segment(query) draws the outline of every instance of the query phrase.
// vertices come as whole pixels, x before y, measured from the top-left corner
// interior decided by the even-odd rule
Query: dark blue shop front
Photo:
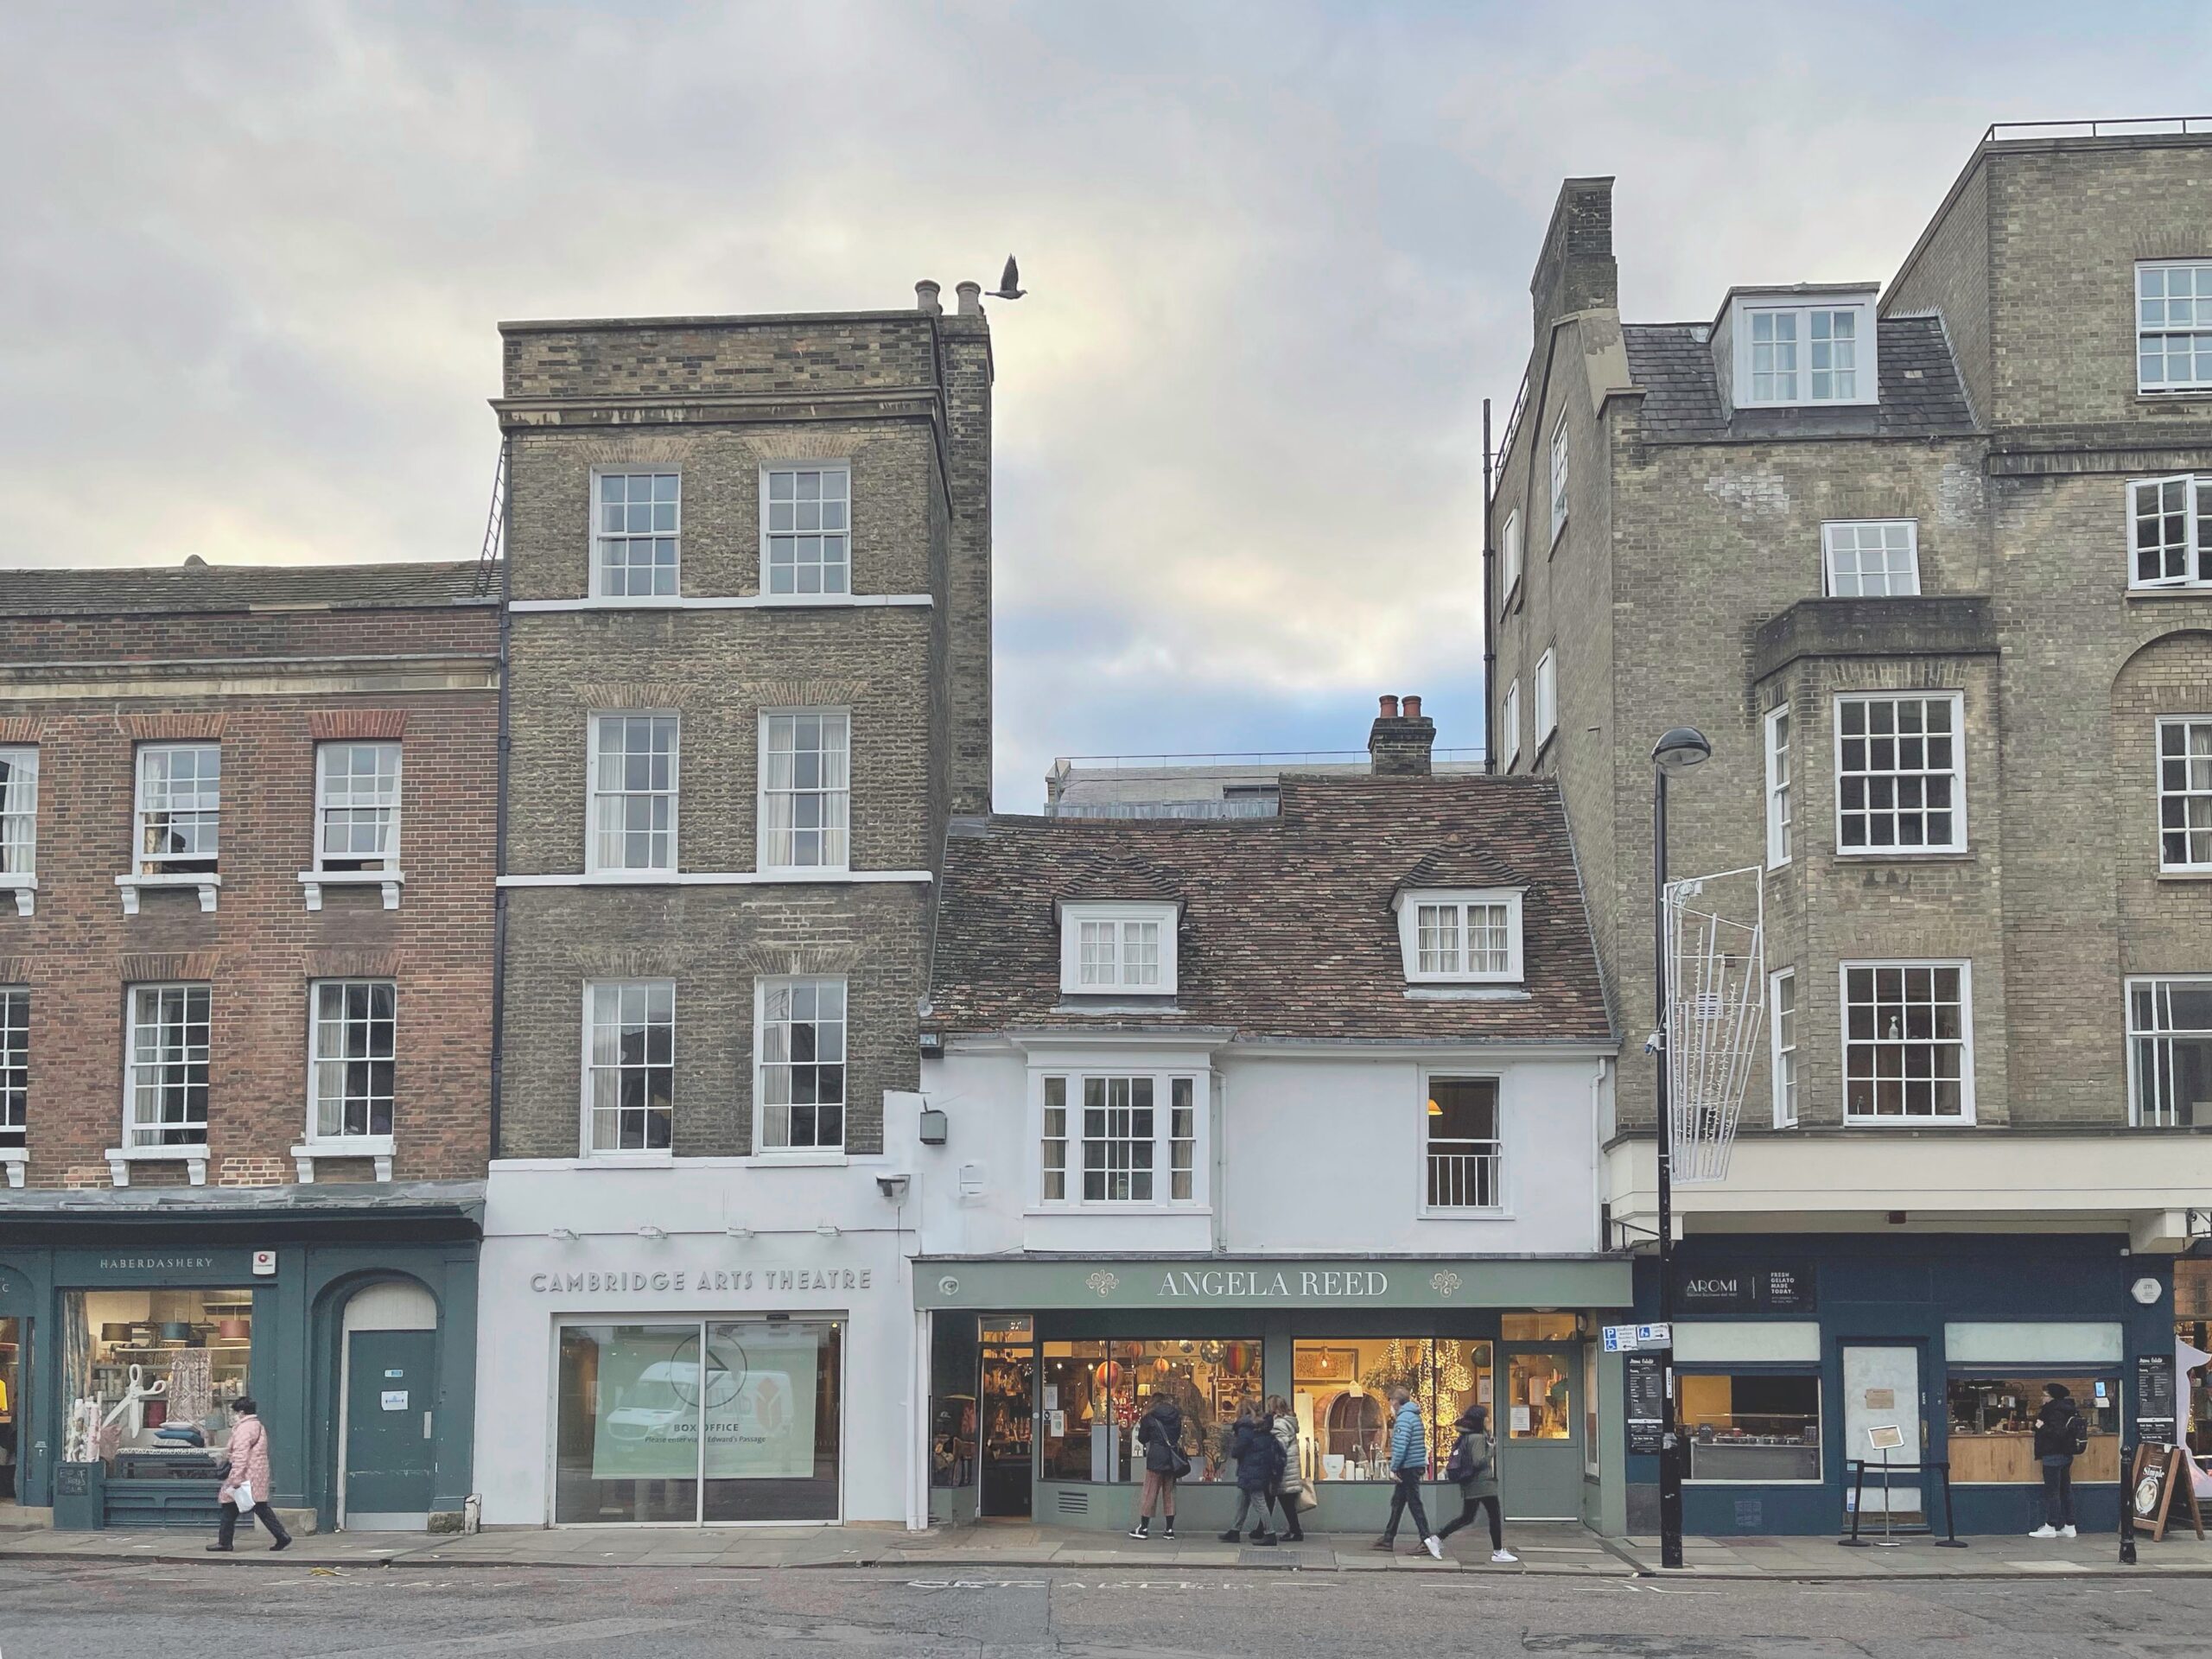
[[[1949,1516],[1961,1534],[2026,1534],[2043,1521],[2042,1471],[2032,1452],[2031,1421],[2050,1382],[2066,1385],[2091,1425],[2089,1451],[2075,1464],[2076,1524],[2086,1531],[2117,1527],[2121,1448],[2138,1438],[2138,1360],[2170,1365],[2175,1351],[2171,1261],[2130,1255],[2125,1236],[1918,1235],[1885,1236],[1796,1235],[1688,1237],[1676,1248],[1673,1304],[1678,1414],[1685,1442],[1685,1529],[1694,1535],[1816,1534],[1847,1530],[1855,1503],[1862,1528],[1946,1526],[1946,1482],[1939,1471],[1907,1472],[1909,1465],[1948,1465]],[[1656,1531],[1656,1457],[1629,1457],[1628,1517],[1631,1531]],[[1656,1262],[1637,1264],[1639,1318],[1657,1317]],[[2152,1438],[2170,1437],[2171,1426],[2147,1425]]]
[[[251,1395],[270,1435],[276,1506],[313,1514],[321,1529],[413,1529],[461,1511],[472,1475],[477,1276],[482,1185],[363,1185],[353,1186],[0,1193],[0,1512],[50,1510],[56,1527],[212,1526],[218,1502],[213,1471],[230,1430],[232,1401]]]

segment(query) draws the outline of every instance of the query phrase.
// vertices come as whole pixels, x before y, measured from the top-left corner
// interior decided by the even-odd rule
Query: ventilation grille
[[[1087,1490],[1063,1490],[1056,1492],[1056,1510],[1058,1514],[1086,1516],[1090,1511],[1090,1494]]]

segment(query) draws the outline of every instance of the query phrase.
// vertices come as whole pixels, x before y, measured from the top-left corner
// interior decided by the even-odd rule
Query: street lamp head
[[[1681,771],[1701,763],[1709,759],[1712,753],[1711,744],[1702,733],[1693,728],[1677,727],[1664,733],[1655,746],[1652,755],[1654,764],[1668,772]]]

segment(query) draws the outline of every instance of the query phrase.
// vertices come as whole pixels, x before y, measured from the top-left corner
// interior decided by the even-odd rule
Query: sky
[[[1729,283],[1888,278],[1991,121],[2166,115],[2211,107],[2212,7],[1997,5],[1024,4],[223,4],[0,6],[0,563],[22,565],[469,558],[480,549],[496,456],[500,319],[887,308],[911,305],[916,279],[994,281],[1007,251],[1020,255],[1027,298],[991,304],[995,365],[995,791],[1001,810],[1036,810],[1053,756],[1359,748],[1379,692],[1424,694],[1443,748],[1480,744],[1481,404],[1503,424],[1530,348],[1528,278],[1561,177],[1613,174],[1623,314],[1648,321],[1710,317]]]

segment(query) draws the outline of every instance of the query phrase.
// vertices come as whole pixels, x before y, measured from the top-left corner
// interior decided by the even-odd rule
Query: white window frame
[[[582,1043],[580,1052],[580,1156],[583,1161],[598,1164],[665,1165],[673,1162],[674,1122],[678,1059],[675,1052],[679,1013],[677,1003],[677,986],[675,979],[664,976],[632,978],[607,977],[585,980],[581,998]],[[618,992],[630,987],[644,988],[649,995],[655,988],[665,987],[669,996],[670,1071],[669,1144],[668,1147],[599,1148],[594,1145],[594,1047],[595,994],[603,988]],[[619,1083],[614,1116],[618,1141],[620,1113]],[[619,1060],[613,1069],[619,1074],[622,1068]]]
[[[2127,481],[2125,537],[2129,588],[2149,591],[2212,588],[2212,474],[2178,474]],[[2161,575],[2144,577],[2139,568],[2142,493],[2155,492],[2153,511],[2146,518],[2164,523],[2176,518],[2176,509],[2166,505],[2164,494],[2170,489],[2178,493],[2179,550],[2186,565],[2180,575],[2164,575],[2166,539],[2160,536]]]
[[[1550,514],[1550,538],[1554,546],[1563,531],[1568,518],[1569,450],[1567,415],[1563,411],[1554,427],[1549,452]]]
[[[849,459],[830,459],[812,461],[782,461],[761,466],[760,474],[759,589],[763,598],[775,602],[802,605],[817,601],[849,596],[853,591],[852,468]],[[795,507],[792,529],[773,525],[774,480],[780,476],[793,477],[807,474],[836,475],[843,479],[843,526],[836,531],[797,528],[797,497],[791,498]],[[779,591],[772,586],[772,537],[816,537],[826,540],[835,537],[843,547],[840,586],[823,585],[811,591],[798,588],[798,572],[805,567],[794,563],[793,589]]]
[[[399,855],[404,801],[404,746],[397,739],[328,739],[315,743],[313,760],[315,798],[311,868],[299,873],[308,911],[321,911],[326,886],[378,886],[381,890],[385,909],[397,909],[404,877]],[[391,752],[391,787],[388,800],[378,794],[361,802],[349,798],[342,804],[333,804],[324,759],[334,751],[365,749]],[[363,868],[350,869],[331,868],[326,839],[331,814],[363,810],[385,813],[383,852],[346,860]],[[384,776],[381,765],[373,777]]]
[[[355,976],[309,980],[307,1008],[307,1114],[305,1135],[291,1151],[302,1183],[313,1183],[315,1160],[319,1158],[366,1158],[373,1160],[378,1181],[391,1180],[398,1108],[397,985],[390,977]],[[343,992],[356,987],[389,989],[392,1002],[392,1065],[391,1127],[381,1135],[368,1128],[357,1134],[345,1130],[342,1122],[345,1098],[342,1086],[337,1103],[341,1121],[339,1131],[325,1133],[321,1126],[322,1109],[321,1044],[327,1023],[322,1018],[321,1001],[326,988]],[[331,1063],[347,1065],[346,1055],[329,1056]],[[341,1027],[353,1023],[342,1015],[337,1023]]]
[[[1534,674],[1535,742],[1539,753],[1557,730],[1558,721],[1555,647],[1548,647],[1538,658]]]
[[[6,1167],[9,1185],[22,1185],[27,1159],[29,1108],[29,1068],[31,991],[28,985],[0,983],[0,1135],[7,1137],[6,1144],[0,1144],[0,1165]]]
[[[2142,1112],[2144,1080],[2141,1071],[2141,1052],[2147,1044],[2170,1044],[2176,1037],[2212,1037],[2212,1032],[2166,1026],[2141,1029],[2136,1025],[2136,999],[2138,992],[2148,988],[2169,1012],[2171,999],[2156,988],[2179,984],[2212,988],[2212,975],[2169,974],[2132,976],[2124,980],[2124,1023],[2127,1055],[2128,1116],[2131,1127],[2181,1127],[2172,1109],[2171,1062],[2162,1068],[2165,1075],[2158,1083],[2163,1105],[2157,1117],[2146,1119]],[[2194,1127],[2212,1126],[2212,1111],[2207,1111]]]
[[[1838,963],[1838,980],[1843,1121],[1849,1127],[1914,1128],[1971,1127],[1975,1123],[1974,1011],[1971,961],[1967,959],[1846,959]],[[1954,1116],[1861,1114],[1851,1110],[1851,1047],[1849,975],[1853,970],[1956,970],[1959,976],[1960,1017],[1960,1113]]]
[[[818,974],[766,976],[755,980],[752,1080],[753,1156],[766,1160],[799,1161],[842,1159],[849,1144],[853,1102],[851,1039],[854,1014],[851,982],[845,975]],[[796,1102],[776,1103],[786,1109],[784,1144],[772,1144],[767,1133],[769,1110],[765,1078],[770,1065],[828,1065],[820,1058],[804,1063],[789,1057],[779,1061],[768,1058],[768,999],[773,991],[803,984],[818,988],[834,983],[840,991],[839,1039],[839,1136],[835,1142],[819,1139],[804,1145],[790,1145],[789,1109]],[[824,1024],[818,1013],[813,1025]],[[784,1021],[786,1027],[799,1021]]]
[[[1515,506],[1506,516],[1502,538],[1503,578],[1500,605],[1501,613],[1510,603],[1522,581],[1523,560],[1522,537],[1520,510]]]
[[[677,466],[640,465],[594,467],[590,474],[588,531],[588,595],[593,600],[616,607],[680,604],[683,595],[682,469]],[[671,527],[664,532],[654,529],[635,533],[626,530],[614,535],[613,542],[626,546],[633,540],[670,539],[675,543],[669,593],[613,593],[607,588],[602,554],[603,484],[607,479],[671,476],[677,480]]]
[[[679,843],[683,730],[679,710],[664,709],[594,709],[587,718],[587,814],[585,845],[586,873],[644,876],[672,875],[681,868]],[[603,753],[601,722],[611,720],[668,721],[672,727],[666,790],[605,789],[601,786],[601,766]],[[668,811],[666,863],[637,866],[602,861],[600,822],[603,803],[632,798],[665,798]]]
[[[2190,747],[2190,733],[2200,729],[2212,734],[2212,715],[2159,715],[2155,721],[2156,784],[2158,806],[2158,826],[2160,873],[2188,874],[2212,874],[2212,849],[2202,861],[2187,857],[2188,838],[2195,828],[2189,822],[2190,803],[2203,802],[2207,823],[2195,832],[2212,836],[2212,783],[2201,789],[2191,785],[2192,760],[2202,759],[2208,771],[2212,771],[2212,748],[2200,755]],[[2177,861],[2168,856],[2167,836],[2178,833],[2182,835],[2184,857]],[[2169,731],[2182,733],[2183,752],[2177,756],[2166,753]],[[2168,767],[2174,761],[2183,766],[2181,788],[2170,787]],[[2168,824],[2168,804],[2179,804],[2183,822],[2179,827]]]
[[[1401,888],[1392,900],[1397,918],[1405,978],[1409,985],[1518,985],[1524,980],[1522,888],[1461,889]],[[1467,944],[1467,909],[1478,906],[1503,908],[1506,931],[1506,964],[1503,969],[1469,969]],[[1459,969],[1450,972],[1421,968],[1421,917],[1424,907],[1455,909],[1458,912],[1457,933]]]
[[[1501,720],[1505,730],[1506,747],[1503,759],[1508,769],[1521,758],[1522,747],[1520,705],[1520,689],[1517,678],[1509,683],[1501,711]]]
[[[209,1122],[212,1117],[213,1022],[212,986],[205,982],[134,982],[125,987],[125,1033],[122,1146],[128,1156],[206,1157]],[[140,1129],[166,1133],[160,1119],[142,1124],[136,1114],[137,1096],[142,1066],[139,1056],[141,995],[150,994],[156,998],[173,991],[187,995],[187,1027],[189,1031],[189,998],[194,992],[207,1001],[207,1036],[201,1064],[208,1077],[202,1086],[203,1116],[197,1124],[200,1135],[197,1141],[141,1141]],[[190,1067],[192,1046],[188,1043],[182,1062],[157,1059],[148,1064],[156,1071],[174,1063]]]
[[[1500,1071],[1464,1067],[1423,1067],[1420,1076],[1419,1163],[1416,1214],[1429,1217],[1497,1217],[1508,1210],[1507,1113],[1504,1077]],[[1435,1120],[1425,1109],[1439,1083],[1489,1084],[1493,1094],[1493,1135],[1486,1140],[1438,1141],[1431,1132]],[[1484,1204],[1447,1204],[1431,1202],[1432,1162],[1438,1156],[1487,1159],[1491,1163],[1491,1202]],[[1439,1147],[1488,1147],[1488,1151],[1438,1152]]]
[[[184,874],[197,881],[219,873],[221,831],[220,776],[221,745],[218,740],[186,741],[140,743],[135,757],[136,786],[134,799],[132,867],[139,880]],[[153,808],[148,797],[153,762],[157,756],[180,754],[189,752],[213,753],[216,758],[214,805],[204,810],[214,819],[211,828],[212,846],[204,852],[189,855],[150,853],[146,849]],[[188,856],[195,861],[204,859],[216,867],[209,872],[179,872],[172,865]]]
[[[1778,869],[1790,863],[1794,855],[1795,797],[1793,703],[1786,701],[1769,710],[1764,718],[1766,820],[1765,861],[1768,870]]]
[[[760,709],[756,726],[756,865],[761,873],[798,876],[850,870],[852,843],[851,803],[853,725],[849,709],[839,707],[794,707]],[[843,733],[844,780],[842,787],[770,789],[770,734],[774,721],[814,717],[841,721]],[[839,857],[809,865],[780,862],[771,857],[771,836],[781,832],[770,829],[768,804],[772,794],[815,794],[828,801],[842,800],[836,823],[814,826],[826,838],[835,834]],[[826,746],[820,753],[832,753]]]
[[[1060,906],[1060,988],[1065,996],[1172,996],[1177,994],[1179,906],[1172,901],[1146,902],[1064,901]],[[1114,976],[1109,981],[1085,977],[1084,931],[1086,926],[1112,928]],[[1130,930],[1156,929],[1156,976],[1150,980],[1128,978]]]
[[[1961,855],[1968,849],[1967,812],[1966,741],[1962,691],[1931,690],[1901,690],[1891,691],[1855,691],[1835,694],[1831,708],[1834,744],[1832,784],[1835,800],[1834,826],[1836,855],[1840,858],[1886,860]],[[1952,779],[1951,840],[1942,844],[1929,843],[1853,846],[1845,842],[1843,708],[1848,703],[1861,702],[1948,702],[1952,709],[1953,764],[1948,775]],[[1918,770],[1911,772],[1855,774],[1869,776],[1925,777],[1945,774]]]
[[[2133,293],[2136,328],[2139,395],[2160,396],[2212,391],[2212,372],[2180,381],[2151,381],[2145,378],[2144,342],[2153,332],[2163,338],[2177,334],[2198,337],[2190,358],[2212,359],[2212,260],[2201,257],[2137,261],[2134,268]],[[2155,328],[2145,321],[2145,276],[2151,271],[2169,271],[2179,269],[2194,270],[2191,326],[2177,331],[2167,328],[2162,317]],[[2162,293],[2159,302],[2171,303]]]
[[[1867,406],[1878,403],[1878,327],[1873,294],[1815,298],[1739,296],[1732,306],[1733,402],[1738,409]],[[1814,395],[1815,316],[1843,313],[1853,314],[1853,391],[1850,396]],[[1793,385],[1787,393],[1758,397],[1755,359],[1756,318],[1792,318]]]
[[[1782,969],[1770,975],[1769,996],[1773,1126],[1777,1128],[1795,1128],[1799,1122],[1799,1102],[1802,1085],[1802,1009],[1796,997],[1796,969]],[[1785,1013],[1783,1003],[1786,987],[1790,1005]],[[1785,1032],[1784,1017],[1790,1022]]]
[[[1101,1215],[1191,1214],[1211,1208],[1211,1074],[1204,1065],[1166,1066],[1135,1062],[1129,1064],[1032,1064],[1029,1085],[1029,1194],[1038,1213],[1081,1212]],[[1084,1197],[1084,1084],[1090,1080],[1147,1080],[1153,1088],[1152,1197],[1143,1199]],[[1046,1196],[1045,1137],[1047,1080],[1051,1078],[1063,1079],[1065,1086],[1064,1134],[1056,1140],[1064,1147],[1063,1197]],[[1174,1096],[1177,1082],[1189,1084],[1192,1117],[1189,1159],[1190,1197],[1174,1198]]]
[[[1823,594],[1829,597],[1918,597],[1922,593],[1916,518],[1827,520],[1821,526]],[[1866,592],[1866,574],[1862,567],[1854,570],[1849,579],[1859,585],[1855,592],[1845,593],[1838,567],[1839,554],[1847,551],[1856,563],[1869,550],[1863,545],[1865,531],[1879,531],[1879,552],[1884,556],[1883,593],[1877,594]],[[1901,574],[1889,570],[1889,556],[1899,550],[1891,545],[1898,531],[1903,532],[1904,568]],[[1847,550],[1839,546],[1847,531],[1851,545]],[[1893,588],[1891,582],[1900,580],[1909,585]]]
[[[39,751],[36,745],[0,745],[0,761],[10,766],[9,779],[0,785],[0,893],[12,893],[19,915],[33,915],[36,887]]]

